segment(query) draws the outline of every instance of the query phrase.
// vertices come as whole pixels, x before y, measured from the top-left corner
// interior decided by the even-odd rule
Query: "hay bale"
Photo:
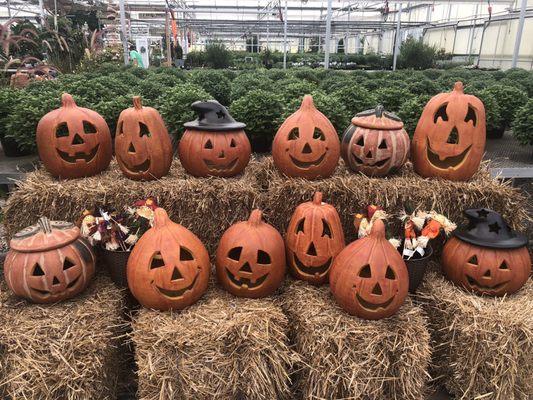
[[[356,399],[419,400],[424,398],[424,386],[429,377],[427,371],[430,358],[429,336],[422,310],[408,299],[397,314],[389,318],[377,321],[366,321],[349,315],[337,306],[327,286],[315,287],[300,281],[290,281],[286,286],[282,299],[284,309],[292,322],[291,331],[297,352],[301,358],[295,378],[295,391],[298,398],[327,399]]]
[[[9,292],[4,281],[0,281],[0,387],[1,399],[59,399],[63,400],[86,399],[115,399],[121,366],[120,360],[119,337],[123,328],[123,293],[118,289],[105,277],[98,277],[84,293],[72,300],[52,305],[36,305],[16,297]]]
[[[353,215],[369,204],[382,205],[389,213],[399,213],[406,204],[426,210],[433,209],[450,217],[452,221],[459,223],[463,220],[462,210],[468,208],[488,207],[502,214],[514,228],[521,228],[530,222],[525,206],[527,200],[522,192],[509,184],[491,178],[485,162],[473,179],[467,182],[458,182],[436,179],[425,179],[415,174],[410,162],[396,174],[385,178],[370,178],[362,174],[356,174],[347,169],[342,161],[333,176],[324,180],[310,181],[282,176],[275,168],[271,157],[266,157],[252,167],[259,186],[266,188],[265,201],[265,214],[270,223],[280,230],[285,231],[292,214],[297,205],[312,198],[313,192],[319,190],[323,192],[325,201],[335,206],[341,217],[345,233],[349,242],[356,239],[353,224]],[[396,219],[389,221],[399,227],[400,221]]]
[[[533,398],[533,281],[531,280],[517,293],[506,298],[496,298],[482,297],[466,292],[447,281],[439,273],[430,273],[418,293],[429,316],[429,324],[434,350],[433,361],[435,372],[449,392],[459,398],[466,399],[481,398],[489,400],[524,400]]]
[[[142,309],[134,320],[132,338],[135,347],[139,381],[139,397],[144,400],[161,399],[266,399],[270,400],[287,398],[289,394],[289,374],[293,358],[286,335],[288,322],[280,307],[271,298],[261,299],[246,299],[234,297],[216,287],[212,287],[198,303],[183,311],[173,313]]]
[[[132,181],[122,175],[114,159],[109,168],[101,174],[87,178],[68,180],[57,180],[43,169],[28,174],[26,180],[18,183],[18,188],[9,197],[4,211],[6,232],[9,237],[21,229],[34,223],[40,215],[44,215],[52,219],[74,221],[78,219],[84,209],[104,203],[120,208],[137,200],[151,196],[158,198],[160,205],[165,208],[173,219],[190,229],[205,243],[209,251],[213,251],[223,231],[234,222],[247,218],[252,208],[259,205],[259,192],[255,189],[255,178],[248,173],[234,178],[196,178],[187,174],[175,158],[169,175],[158,180],[147,182]],[[257,162],[252,159],[251,164]]]

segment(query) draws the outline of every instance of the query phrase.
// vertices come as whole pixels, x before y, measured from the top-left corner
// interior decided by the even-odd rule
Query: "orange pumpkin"
[[[187,172],[195,176],[202,177],[210,176],[227,177],[234,176],[242,172],[249,162],[251,151],[251,146],[244,130],[245,124],[235,121],[223,106],[216,101],[212,100],[205,102],[196,101],[191,107],[199,114],[197,120],[189,122],[184,125],[186,129],[179,143],[178,150],[181,163]]]
[[[141,97],[136,95],[133,99],[133,107],[122,111],[119,117],[115,139],[115,151],[118,164],[124,175],[133,180],[151,180],[160,178],[168,174],[172,161],[173,151],[171,141],[165,124],[159,113],[154,108],[142,106]]]
[[[339,215],[333,206],[322,202],[322,192],[316,192],[312,201],[300,204],[296,209],[287,228],[286,239],[287,260],[291,273],[297,278],[316,284],[321,284],[327,282],[330,268],[335,257],[345,247],[345,240]]]
[[[145,307],[162,310],[180,310],[193,304],[202,296],[207,289],[210,271],[210,265],[209,256],[206,249],[197,236],[182,226],[170,220],[166,211],[158,207],[154,212],[154,226],[141,237],[135,246],[128,260],[127,269],[127,282],[133,296]]]
[[[216,269],[218,280],[227,291],[237,296],[243,297],[258,298],[268,296],[274,292],[281,284],[285,275],[286,266],[284,242],[282,237],[276,229],[262,220],[262,214],[260,210],[253,210],[248,220],[236,223],[227,229],[223,235],[216,252]]]
[[[94,111],[77,106],[71,95],[64,93],[62,97],[62,106],[58,109],[52,111],[47,114],[39,121],[36,132],[36,139],[40,157],[45,167],[53,176],[61,178],[77,178],[95,175],[106,169],[111,161],[112,153],[112,145],[110,131],[104,119]]]
[[[88,285],[95,271],[95,257],[89,243],[81,237],[79,229],[71,223],[59,221],[50,221],[44,217],[39,219],[38,224],[24,229],[16,234],[10,242],[10,247],[4,266],[4,275],[7,284],[15,294],[37,303],[52,303],[71,298],[82,292]]]
[[[470,291],[483,295],[500,296],[513,293],[519,290],[527,281],[531,272],[531,260],[527,246],[527,238],[512,231],[498,213],[485,209],[473,209],[464,211],[469,220],[469,225],[453,232],[454,237],[449,240],[443,248],[442,259],[442,266],[443,272],[447,278],[456,284]]]
[[[478,169],[484,153],[486,134],[485,109],[483,104],[476,96],[464,94],[462,82],[456,82],[451,93],[442,93],[433,97],[426,105],[419,120],[414,134],[412,146],[412,158],[415,171],[423,177],[439,177],[457,181],[469,179]]]
[[[333,295],[339,305],[350,314],[366,319],[379,319],[391,316],[401,307],[407,295],[409,282],[407,267],[400,254],[385,238],[385,226],[382,220],[374,220],[370,234],[350,244],[338,254],[330,271],[330,287]]]
[[[324,178],[332,175],[338,163],[340,155],[340,143],[335,129],[327,117],[314,107],[312,95],[305,95],[301,105],[297,111],[287,118],[278,130],[273,141],[272,153],[275,166],[284,174],[291,177],[302,177],[308,179]]]
[[[352,119],[351,124],[343,135],[341,154],[348,167],[354,171],[363,173],[370,176],[384,176],[399,169],[406,161],[408,157],[410,144],[409,136],[403,127],[403,122],[395,115],[384,110],[382,106],[378,106],[374,109],[359,113]]]

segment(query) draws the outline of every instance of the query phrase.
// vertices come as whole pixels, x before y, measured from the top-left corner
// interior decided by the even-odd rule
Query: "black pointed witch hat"
[[[454,230],[453,235],[465,242],[475,245],[485,247],[507,249],[518,248],[526,246],[528,242],[527,237],[512,230],[499,213],[484,208],[478,209],[468,209],[463,212],[469,220],[468,226]]]
[[[243,123],[235,121],[231,116],[225,107],[215,100],[204,101],[206,102],[198,101],[192,103],[191,107],[198,115],[196,120],[184,123],[184,126],[189,129],[212,131],[231,131],[243,129],[246,125]]]

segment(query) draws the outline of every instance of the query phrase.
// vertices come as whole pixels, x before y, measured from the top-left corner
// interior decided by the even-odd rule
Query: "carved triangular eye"
[[[474,256],[470,257],[467,262],[470,264],[474,265],[478,265],[478,260],[476,255],[472,255]]]
[[[361,135],[356,143],[356,145],[360,146],[364,146],[364,139],[363,135]]]
[[[45,274],[43,270],[39,264],[40,263],[36,263],[32,272],[32,276],[44,276]]]
[[[436,123],[439,117],[444,121],[448,121],[448,116],[446,111],[447,103],[443,105],[437,110],[437,111],[434,116],[434,123]]]
[[[180,246],[180,261],[189,261],[194,260],[194,258],[190,250],[182,246]]]
[[[165,263],[160,252],[156,252],[152,257],[150,268],[151,270],[165,266]]]
[[[63,270],[67,270],[75,266],[75,265],[70,259],[66,258],[65,257],[63,264]]]
[[[118,129],[117,130],[119,135],[120,135],[124,134],[123,127],[123,122],[121,121],[118,126]]]
[[[140,130],[140,137],[145,137],[143,136],[151,137],[151,134],[149,129],[147,125],[141,122],[139,122]]]
[[[205,144],[204,147],[206,149],[212,149],[213,147],[213,145],[210,139],[208,139]]]
[[[396,274],[395,274],[393,269],[389,266],[387,268],[385,277],[388,279],[394,280],[396,278]]]
[[[317,128],[314,129],[313,138],[315,139],[322,140],[320,141],[325,141],[325,136],[321,130]]]
[[[57,138],[62,137],[67,137],[69,136],[69,132],[67,123],[63,122],[56,127],[56,136]]]
[[[468,111],[466,116],[464,120],[466,123],[470,121],[472,121],[475,128],[477,122],[477,118],[475,109],[469,104],[468,107]]]
[[[262,250],[258,250],[257,261],[258,264],[269,264],[271,263],[271,259],[269,255],[269,254]]]
[[[97,130],[95,126],[91,123],[87,121],[83,121],[83,129],[84,133],[88,134],[92,134],[97,133]]]
[[[295,140],[299,138],[299,132],[298,128],[293,128],[290,132],[288,136],[288,140]]]
[[[235,247],[230,250],[227,257],[235,261],[239,261],[241,255],[242,249],[242,247]]]
[[[327,221],[324,219],[322,219],[323,228],[322,237],[326,237],[331,238],[332,236],[331,230],[329,225]]]
[[[503,261],[500,266],[499,269],[504,270],[508,270],[509,268],[506,262],[507,261]]]
[[[296,230],[296,234],[298,234],[300,232],[304,233],[304,227],[305,219],[306,218],[302,219],[298,222]]]
[[[232,138],[230,142],[230,147],[236,147],[236,143],[234,139]]]
[[[387,149],[387,144],[385,139],[383,139],[379,145],[378,148],[381,149]]]
[[[369,265],[367,264],[360,270],[359,275],[359,277],[364,278],[371,278],[371,269]]]

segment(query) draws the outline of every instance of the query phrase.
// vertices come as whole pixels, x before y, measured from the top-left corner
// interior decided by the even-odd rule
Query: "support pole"
[[[127,33],[126,24],[125,9],[124,0],[120,0],[119,3],[120,14],[121,32],[124,56],[124,64],[127,65],[129,64],[129,53],[127,39]]]
[[[169,14],[169,10],[167,9],[165,13],[165,31],[166,53],[167,66],[170,67],[171,65],[171,54],[170,33],[170,27]],[[183,52],[185,52],[185,47],[183,47]],[[184,30],[184,37],[186,33]]]
[[[512,62],[512,69],[517,67],[518,58],[522,37],[524,25],[526,9],[527,5],[527,0],[522,0],[521,3],[520,13],[519,18],[519,22],[516,37],[513,55]]]
[[[288,0],[285,0],[284,17],[284,28],[283,49],[283,54],[284,52],[283,61],[283,69],[286,69],[287,49],[287,28],[288,4]]]
[[[43,0],[39,0],[39,6],[41,22],[41,26],[44,28],[46,24],[45,23],[45,14]]]
[[[470,32],[468,54],[470,58],[472,56],[473,44],[475,33],[476,25],[479,9],[479,4],[476,4],[474,19],[473,19]]]
[[[10,0],[7,0],[7,5],[8,19],[11,19],[11,13]]]
[[[393,60],[393,71],[397,70],[396,69],[397,63],[397,59],[399,51],[401,40],[401,21],[402,7],[402,3],[399,4],[399,9],[397,15],[396,33]]]
[[[55,31],[58,32],[58,27],[57,10],[57,0],[54,0],[54,23]]]
[[[332,8],[332,0],[328,0],[327,10],[326,23],[326,29],[325,46],[324,65],[325,69],[329,69],[330,49],[331,26]]]

